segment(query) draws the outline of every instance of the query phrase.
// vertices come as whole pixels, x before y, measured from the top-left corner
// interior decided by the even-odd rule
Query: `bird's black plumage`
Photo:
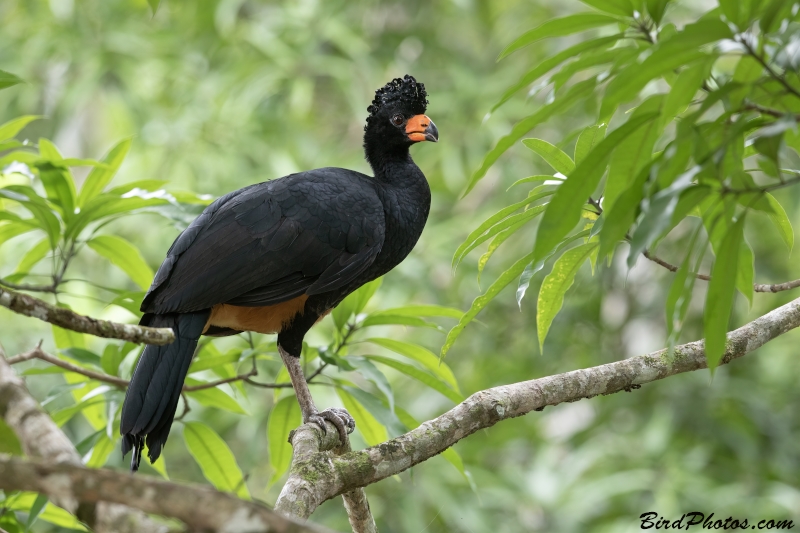
[[[177,339],[172,345],[146,347],[129,386],[122,413],[123,454],[134,447],[133,469],[137,469],[143,441],[147,444],[151,461],[156,460],[167,438],[188,367],[200,334],[232,334],[242,330],[234,318],[219,319],[223,310],[251,308],[257,311],[290,313],[271,326],[278,335],[279,348],[299,358],[303,337],[309,328],[359,286],[388,272],[408,255],[422,232],[430,208],[430,190],[422,172],[412,161],[408,149],[422,135],[431,141],[439,138],[435,126],[423,115],[427,102],[424,86],[409,76],[394,80],[375,93],[364,134],[365,153],[376,177],[340,168],[321,168],[246,187],[217,199],[174,241],[142,304],[142,324],[174,328]]]

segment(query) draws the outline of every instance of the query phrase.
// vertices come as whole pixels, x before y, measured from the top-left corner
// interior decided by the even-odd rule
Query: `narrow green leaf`
[[[20,78],[15,75],[5,71],[0,70],[0,90],[19,84],[24,83],[24,81]]]
[[[218,490],[235,494],[239,498],[250,500],[250,495],[242,473],[231,450],[222,438],[212,429],[208,426],[199,422],[185,422],[183,433],[187,448],[201,469],[206,479]]]
[[[736,287],[742,295],[746,297],[750,306],[752,307],[754,292],[754,255],[752,250],[746,240],[743,238],[739,250],[738,265],[736,279]]]
[[[364,341],[383,347],[398,354],[418,362],[435,375],[451,386],[456,392],[460,393],[458,383],[452,371],[446,363],[440,361],[438,357],[432,352],[418,345],[398,340],[383,338],[369,338]]]
[[[456,403],[463,401],[463,396],[453,390],[444,382],[428,373],[419,369],[412,365],[398,361],[392,358],[374,355],[367,355],[366,357],[371,360],[393,368],[398,371],[421,382]]]
[[[379,316],[384,314],[388,315],[407,316],[434,317],[442,317],[459,318],[463,313],[459,309],[437,305],[410,305],[401,307],[393,308],[374,312],[369,316]]]
[[[539,341],[540,351],[542,351],[544,342],[552,321],[563,305],[564,294],[572,286],[575,276],[582,265],[598,247],[597,242],[589,242],[566,251],[555,263],[551,272],[545,278],[541,286],[538,298],[537,311],[537,330]]]
[[[16,455],[23,455],[21,444],[15,433],[7,424],[3,418],[0,418],[0,453]]]
[[[737,221],[730,226],[723,239],[712,270],[711,279],[706,297],[704,317],[704,330],[706,357],[709,369],[713,372],[723,357],[726,346],[726,334],[733,304],[739,259],[739,249],[743,240],[744,214]]]
[[[283,398],[274,405],[269,417],[267,429],[267,435],[269,448],[270,462],[273,472],[270,483],[274,483],[287,471],[291,463],[292,455],[292,448],[288,441],[289,433],[302,424],[302,415],[296,398],[293,394]]]
[[[620,16],[629,17],[633,16],[634,8],[630,0],[580,0],[585,4],[605,12]]]
[[[744,99],[749,96],[753,88],[750,84],[757,81],[761,76],[764,70],[762,64],[751,55],[741,56],[734,72],[733,81],[743,85],[730,93],[730,104],[733,109],[738,109],[741,105]]]
[[[528,132],[536,126],[544,122],[557,113],[568,108],[575,101],[585,99],[594,89],[597,82],[594,77],[576,84],[570,88],[566,94],[543,106],[533,114],[523,119],[515,125],[510,133],[499,140],[496,145],[485,157],[480,167],[472,175],[464,193],[465,197],[485,175],[489,168],[496,162],[498,158]]]
[[[15,274],[26,274],[47,255],[50,250],[50,245],[49,240],[46,238],[37,243],[23,255],[15,270]]]
[[[639,172],[640,173],[628,189],[621,194],[611,209],[606,209],[604,215],[605,220],[599,234],[599,250],[598,255],[604,259],[614,248],[618,242],[624,239],[629,229],[636,219],[637,211],[644,194],[644,188],[649,178],[654,160]]]
[[[384,314],[377,316],[367,316],[361,323],[361,327],[366,327],[384,325],[399,325],[413,327],[424,327],[436,329],[440,329],[440,326],[432,322],[419,317],[396,315],[391,315]]]
[[[646,0],[645,2],[647,9],[647,11],[650,16],[657,25],[660,24],[667,7],[668,3],[673,0]]]
[[[577,56],[585,51],[601,47],[605,45],[610,45],[622,38],[625,34],[617,34],[612,36],[608,36],[586,41],[582,41],[536,64],[536,66],[521,77],[515,84],[508,88],[499,101],[493,107],[490,112],[491,114],[506,102],[518,91],[524,87],[534,82],[551,70],[566,60]]]
[[[199,403],[207,407],[213,407],[239,414],[248,415],[247,411],[233,398],[217,387],[187,392],[187,396],[194,399]],[[188,386],[194,386],[203,384],[207,382],[187,377],[185,383]]]
[[[486,252],[479,258],[477,266],[478,268],[478,273],[477,280],[480,287],[482,274],[488,262],[496,251],[504,242],[525,225],[529,218],[514,223],[497,234],[488,247]],[[539,212],[543,212],[542,208]]]
[[[536,176],[531,176],[517,180],[508,187],[507,191],[516,186],[521,184],[530,183],[536,183],[549,182],[562,181],[565,179],[560,177],[547,175],[534,175]]]
[[[440,358],[444,358],[451,347],[464,329],[491,300],[504,288],[524,271],[527,265],[533,261],[535,255],[533,252],[516,261],[512,266],[499,276],[497,280],[488,288],[486,292],[473,300],[471,307],[461,318],[458,324],[449,331],[444,344],[441,349]]]
[[[511,215],[514,212],[535,202],[538,198],[534,196],[515,203],[503,208],[488,218],[469,234],[462,244],[459,246],[454,254],[451,267],[456,268],[467,253],[492,236],[484,235],[488,230]]]
[[[534,255],[536,259],[542,258],[562,240],[580,219],[582,207],[597,186],[605,168],[606,162],[615,148],[626,138],[657,116],[657,113],[649,113],[632,117],[624,124],[612,132],[591,151],[570,176],[558,189],[549,204],[538,227],[536,242],[534,248]]]
[[[700,61],[681,71],[666,96],[662,110],[662,124],[666,124],[685,111],[687,107],[697,93],[701,88],[703,83],[709,74],[714,58],[711,58],[705,61]]]
[[[575,164],[579,164],[593,148],[597,144],[604,139],[607,128],[607,124],[604,123],[596,125],[590,126],[584,129],[578,138],[575,148],[574,156],[575,160]]]
[[[390,411],[394,412],[394,397],[392,389],[386,377],[372,362],[365,358],[361,357],[351,357],[347,357],[351,363],[363,376],[374,384],[386,398],[389,405]]]
[[[152,11],[153,16],[155,15],[158,9],[160,2],[160,0],[147,0],[150,7]]]
[[[210,357],[196,358],[189,367],[188,374],[190,374],[237,362],[239,361],[240,353],[235,350],[223,355]]]
[[[102,396],[98,397],[97,396],[85,401],[80,401],[76,404],[68,407],[63,408],[51,414],[51,417],[56,424],[60,427],[62,426],[77,414],[91,407],[98,406],[104,404],[105,400]]]
[[[786,212],[780,203],[775,199],[773,195],[766,193],[764,196],[770,207],[772,212],[767,214],[778,230],[789,251],[791,251],[793,247],[794,238],[792,225],[788,218]]]
[[[75,203],[77,194],[75,189],[74,180],[71,173],[67,168],[55,165],[49,163],[40,163],[36,165],[39,171],[39,177],[46,191],[48,200],[58,207],[63,219],[67,220],[71,218],[75,215]],[[40,139],[40,143],[46,142],[46,139]]]
[[[55,248],[61,233],[61,225],[58,219],[44,199],[39,196],[33,189],[27,186],[15,185],[11,185],[0,189],[0,196],[16,201],[31,213],[34,218],[27,221],[29,223],[36,221],[37,225],[46,232],[50,240],[51,248]]]
[[[373,415],[352,395],[342,388],[337,388],[336,391],[345,408],[357,422],[356,428],[361,434],[368,445],[373,446],[379,444],[388,440],[388,435],[385,427],[377,421]]]
[[[533,29],[526,32],[516,39],[503,50],[498,57],[498,61],[502,59],[515,51],[534,43],[545,38],[568,35],[598,27],[617,23],[619,19],[614,17],[597,13],[586,12],[588,13],[580,13],[550,20]]]
[[[131,139],[125,139],[114,146],[102,160],[104,166],[95,167],[91,170],[82,187],[78,199],[78,205],[81,207],[85,206],[88,201],[100,194],[112,179],[118,170],[129,150],[131,143]]]
[[[604,194],[603,204],[604,210],[612,209],[619,196],[633,183],[643,167],[649,163],[652,158],[653,149],[656,141],[662,133],[662,128],[658,120],[649,120],[635,135],[631,135],[624,139],[616,146],[610,159]],[[658,94],[650,97],[637,107],[631,116],[631,120],[640,116],[655,113],[660,115],[665,96]]]
[[[142,289],[147,289],[150,285],[154,276],[153,270],[147,264],[138,249],[128,241],[116,235],[100,235],[89,240],[86,244],[93,250],[120,268]]]
[[[39,516],[40,519],[60,527],[73,530],[84,531],[88,531],[80,521],[67,511],[48,502],[43,511]],[[38,497],[38,493],[28,492],[19,492],[14,497],[8,499],[1,504],[9,510],[27,512],[33,507],[34,503]]]
[[[560,149],[548,142],[541,139],[532,138],[525,139],[521,142],[530,149],[542,157],[555,171],[568,177],[575,168],[575,164],[569,156]]]
[[[1,125],[0,126],[0,141],[5,141],[14,137],[26,126],[30,123],[44,117],[36,115],[27,115],[9,121]]]
[[[48,503],[49,500],[47,496],[43,494],[39,494],[28,512],[28,517],[25,525],[24,532],[27,533],[35,522],[36,522]]]
[[[86,466],[90,468],[100,468],[105,465],[110,454],[116,446],[116,443],[110,439],[107,435],[102,434],[99,440],[95,444],[90,459],[86,462]]]
[[[28,221],[16,223],[14,222],[6,224],[0,224],[0,245],[13,238],[18,236],[41,228],[39,226]],[[49,238],[47,242],[49,243]]]

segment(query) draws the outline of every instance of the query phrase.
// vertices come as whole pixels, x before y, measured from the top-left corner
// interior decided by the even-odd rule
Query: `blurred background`
[[[440,142],[411,150],[434,190],[431,216],[420,243],[405,262],[386,277],[369,310],[411,303],[432,303],[465,309],[481,291],[476,281],[477,250],[453,274],[449,262],[458,244],[488,215],[527,193],[507,186],[521,177],[549,172],[546,164],[521,145],[511,149],[468,196],[461,198],[467,179],[494,142],[539,104],[520,95],[491,116],[486,115],[507,88],[535,63],[576,41],[567,37],[532,46],[497,64],[494,58],[511,39],[548,19],[587,9],[576,0],[302,1],[284,3],[248,0],[163,1],[154,17],[145,0],[3,0],[0,4],[0,67],[28,82],[0,93],[0,123],[25,113],[48,117],[25,128],[23,137],[52,139],[67,157],[100,157],[121,138],[133,137],[132,148],[114,183],[146,179],[169,180],[169,186],[215,197],[244,186],[305,169],[334,165],[370,173],[361,150],[364,119],[375,89],[408,72],[426,85],[430,102],[428,113],[440,130]],[[440,457],[366,489],[380,530],[387,533],[578,531],[639,531],[639,515],[652,510],[672,520],[692,511],[759,520],[800,517],[800,413],[798,333],[790,333],[729,367],[670,378],[635,391],[546,409],[478,433],[456,445],[472,483]],[[446,358],[466,395],[493,386],[610,362],[665,346],[664,302],[671,274],[643,259],[629,271],[621,253],[612,265],[580,272],[540,354],[535,331],[535,297],[529,295],[518,309],[512,287],[499,296],[463,334]],[[234,451],[253,496],[273,504],[283,482],[270,483],[266,426],[274,396],[255,392],[249,397],[247,416],[195,406],[187,418],[212,424]],[[114,223],[113,230],[137,245],[154,269],[185,222],[144,214]],[[756,254],[756,282],[775,283],[800,277],[797,251],[788,254],[774,231],[760,231],[756,220],[747,237]],[[454,404],[404,376],[390,374],[398,404],[420,421],[436,417]],[[0,337],[9,355],[30,349],[42,337],[51,351],[49,326],[1,311]],[[568,117],[537,128],[534,135],[564,147],[574,144],[573,132],[597,120],[594,101],[574,107]],[[104,306],[105,297],[89,284],[71,284],[64,299],[79,311],[130,322],[135,317],[118,308]],[[181,442],[181,429],[177,423],[165,452],[170,479],[203,483],[203,476]],[[131,282],[110,263],[81,256],[71,268],[74,275],[118,287]],[[733,328],[798,295],[757,293],[751,309],[740,296]],[[508,242],[487,267],[484,280],[492,280],[534,240],[532,231]],[[325,503],[311,519],[343,532],[350,529],[340,499]],[[0,274],[11,272],[30,243],[22,236],[0,247]],[[413,339],[437,353],[445,337],[440,332],[394,329],[387,336]],[[683,1],[669,8],[675,20],[689,20],[714,4]],[[681,340],[702,338],[702,300],[696,300]],[[797,188],[786,188],[776,194],[794,223],[799,221]],[[61,382],[57,375],[28,378],[30,389],[40,396]],[[66,426],[76,441],[89,430],[77,417]],[[337,405],[336,394],[314,390],[318,406]],[[333,326],[324,323],[308,340],[324,342]],[[547,268],[532,280],[530,295],[535,295]],[[116,451],[108,464],[126,468]],[[681,242],[665,243],[662,256]],[[354,447],[365,446],[356,433]]]

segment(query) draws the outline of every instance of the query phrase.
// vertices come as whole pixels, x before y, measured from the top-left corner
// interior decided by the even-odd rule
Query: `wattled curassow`
[[[141,325],[172,328],[177,340],[166,346],[147,345],[134,371],[121,413],[122,455],[133,449],[131,469],[137,471],[145,443],[152,463],[158,458],[167,439],[193,353],[201,335],[222,336],[248,331],[278,334],[277,344],[300,405],[304,423],[315,422],[325,430],[326,419],[336,427],[343,441],[356,424],[344,409],[331,408],[320,412],[315,407],[299,362],[304,336],[310,328],[357,288],[391,270],[409,254],[420,236],[429,213],[431,196],[427,179],[408,154],[413,143],[438,140],[438,129],[425,114],[428,101],[424,85],[408,75],[379,88],[369,109],[364,137],[364,153],[374,172],[374,177],[341,168],[324,168],[298,173],[243,188],[217,199],[175,240],[143,301]]]

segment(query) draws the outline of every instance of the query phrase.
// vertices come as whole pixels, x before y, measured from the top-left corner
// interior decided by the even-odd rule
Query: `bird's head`
[[[434,123],[425,114],[427,103],[427,96],[424,85],[418,82],[409,74],[402,78],[396,78],[377,91],[374,100],[368,108],[369,114],[365,128],[365,146],[372,144],[379,145],[384,149],[405,148],[415,143],[423,141],[438,142],[438,131]]]

